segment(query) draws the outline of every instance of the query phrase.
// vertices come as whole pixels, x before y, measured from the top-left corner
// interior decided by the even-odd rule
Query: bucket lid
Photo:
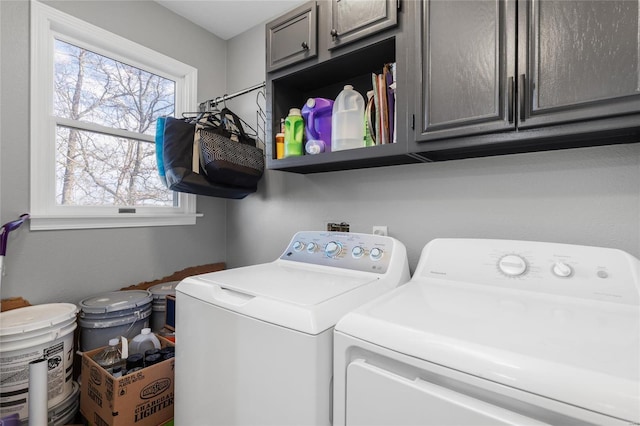
[[[65,303],[52,303],[50,304],[43,304],[24,307],[0,313],[0,336],[7,336],[26,333],[32,331],[55,326],[75,319],[78,309],[75,304]]]
[[[158,299],[163,298],[167,295],[171,295],[175,294],[175,290],[176,286],[181,282],[179,281],[174,281],[168,282],[158,284],[153,286],[148,289],[153,295],[153,299]]]
[[[151,292],[144,290],[128,290],[124,291],[117,291],[104,293],[84,299],[79,304],[82,311],[86,313],[100,313],[115,312],[130,309],[151,303],[153,298]]]

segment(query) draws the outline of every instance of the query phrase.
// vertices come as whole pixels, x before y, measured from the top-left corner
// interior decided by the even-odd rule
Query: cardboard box
[[[93,359],[104,347],[83,353],[81,369],[82,375],[80,405],[80,411],[90,425],[103,426],[156,426],[173,419],[174,409],[174,358],[169,359],[116,379],[96,363]],[[159,336],[162,347],[173,346],[172,342]]]

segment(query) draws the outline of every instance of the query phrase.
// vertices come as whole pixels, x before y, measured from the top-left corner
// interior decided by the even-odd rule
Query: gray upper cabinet
[[[328,46],[330,50],[355,41],[386,29],[397,26],[398,20],[398,16],[399,0],[331,0],[331,7],[328,34],[330,38]]]
[[[586,1],[555,0],[522,3],[519,25],[519,85],[526,90],[521,90],[519,102],[520,114],[518,127],[522,128],[626,114],[640,111],[640,60],[639,56],[640,24],[639,1],[620,0]]]
[[[640,0],[554,0],[532,1],[488,0],[466,1],[425,0],[420,2],[414,37],[417,42],[414,78],[419,91],[414,102],[416,151],[457,149],[484,154],[499,152],[488,148],[500,145],[508,148],[521,144],[523,151],[586,144],[577,140],[597,139],[596,132],[629,129],[621,132],[627,134],[638,131],[632,115],[640,113]]]
[[[421,94],[416,100],[416,139],[421,140],[439,139],[515,128],[513,107],[515,64],[514,55],[505,52],[515,50],[515,7],[513,3],[496,0],[464,1],[433,0],[420,3],[420,28],[419,51],[415,63],[415,75],[420,77],[422,84]]]
[[[272,72],[279,69],[317,56],[317,10],[315,1],[311,1],[271,22],[266,25],[266,34],[267,72]]]

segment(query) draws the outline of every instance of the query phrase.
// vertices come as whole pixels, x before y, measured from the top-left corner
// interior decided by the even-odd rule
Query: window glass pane
[[[175,102],[175,82],[170,80],[59,40],[55,40],[55,63],[54,116],[94,123],[108,127],[151,135],[155,134],[155,122],[160,115],[173,115]]]
[[[155,145],[148,142],[128,139],[60,126],[57,126],[56,139],[56,201],[58,205],[87,206],[177,206],[177,197],[163,185],[158,175],[155,156]]]

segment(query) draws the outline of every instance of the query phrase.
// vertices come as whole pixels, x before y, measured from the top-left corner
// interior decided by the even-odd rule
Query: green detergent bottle
[[[304,136],[304,122],[301,114],[301,110],[297,108],[291,108],[288,115],[285,120],[284,158],[304,155],[304,146],[303,142]]]

